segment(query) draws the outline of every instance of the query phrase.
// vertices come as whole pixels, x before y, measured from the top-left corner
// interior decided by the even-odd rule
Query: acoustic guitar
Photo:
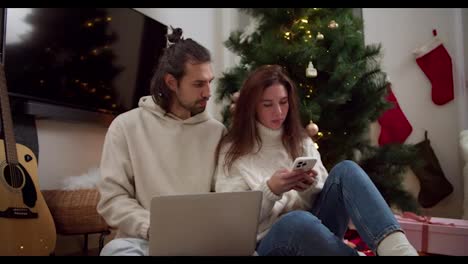
[[[16,144],[14,135],[5,75],[4,65],[0,63],[0,101],[4,140],[0,140],[0,256],[7,255],[13,256],[22,255],[49,255],[54,252],[56,241],[56,231],[54,221],[49,209],[39,188],[37,173],[37,160],[35,154],[27,147],[21,144]]]

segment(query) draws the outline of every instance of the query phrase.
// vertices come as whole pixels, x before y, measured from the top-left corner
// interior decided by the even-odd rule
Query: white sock
[[[419,255],[413,246],[412,246],[403,232],[398,231],[392,233],[383,239],[380,243],[377,248],[377,254],[380,256],[417,256]]]

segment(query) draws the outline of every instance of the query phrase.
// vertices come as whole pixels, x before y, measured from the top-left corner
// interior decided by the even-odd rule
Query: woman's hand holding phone
[[[299,182],[303,180],[306,173],[302,170],[295,170],[291,171],[283,168],[284,169],[280,169],[273,174],[267,182],[268,186],[273,193],[277,195],[280,195],[294,188]]]
[[[296,185],[291,189],[301,192],[307,189],[316,182],[317,171],[313,169],[310,170],[304,173],[304,177],[296,183]]]

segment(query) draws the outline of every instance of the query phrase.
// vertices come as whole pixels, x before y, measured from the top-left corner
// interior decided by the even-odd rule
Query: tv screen
[[[4,17],[3,57],[8,89],[11,98],[19,98],[23,100],[111,114],[118,114],[136,107],[140,97],[149,94],[150,81],[159,56],[166,45],[167,26],[131,8],[5,8]]]

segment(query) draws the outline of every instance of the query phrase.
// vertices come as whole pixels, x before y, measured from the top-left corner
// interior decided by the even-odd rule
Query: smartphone
[[[299,157],[295,159],[295,160],[292,167],[292,170],[302,169],[305,171],[307,171],[313,168],[315,165],[317,161],[317,159],[316,158],[308,157]]]

